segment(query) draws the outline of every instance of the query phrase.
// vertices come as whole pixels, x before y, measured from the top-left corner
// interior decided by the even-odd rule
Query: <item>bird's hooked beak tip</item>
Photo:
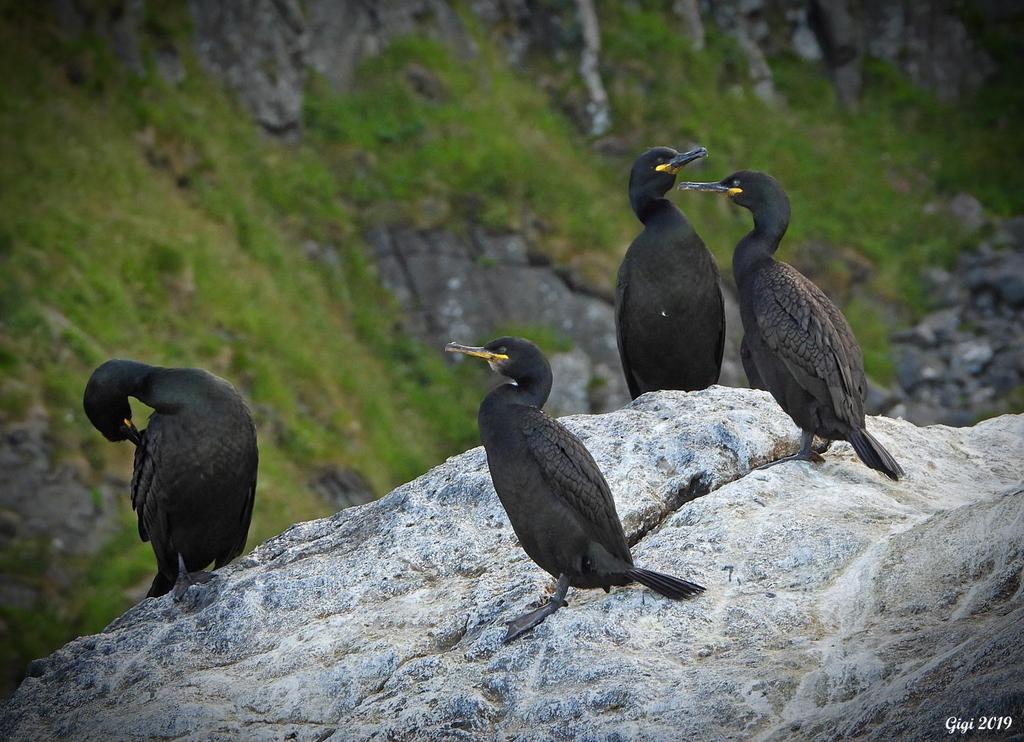
[[[686,165],[698,159],[704,158],[708,156],[708,151],[704,146],[699,146],[687,152],[678,154],[671,161],[656,166],[655,170],[659,172],[665,172],[674,175]]]
[[[141,442],[141,436],[138,430],[130,418],[124,418],[122,422],[125,434],[127,439],[131,440],[134,444],[139,445]]]
[[[509,356],[505,354],[497,353],[487,350],[486,348],[463,345],[458,343],[451,342],[445,345],[445,352],[456,353],[479,358],[492,362],[508,360]]]

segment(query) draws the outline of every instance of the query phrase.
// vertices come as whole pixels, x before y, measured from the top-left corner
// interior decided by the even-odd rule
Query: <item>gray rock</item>
[[[936,355],[909,346],[900,348],[896,351],[896,376],[903,389],[910,391],[922,383],[934,381],[942,378],[945,373],[945,363]]]
[[[1024,216],[1017,216],[1004,220],[998,227],[994,236],[994,240],[1001,246],[1005,247],[1009,247],[1020,251],[1024,250]]]
[[[114,55],[123,66],[136,76],[142,76],[145,72],[139,41],[140,30],[145,19],[146,9],[144,0],[116,0],[98,5],[81,0],[53,0],[51,8],[61,32],[70,39],[78,39],[86,30],[94,33],[108,42]]]
[[[360,0],[313,0],[306,3],[309,34],[308,62],[311,67],[328,80],[336,91],[343,92],[351,88],[356,69],[360,63],[382,53],[395,39],[415,34],[437,39],[466,60],[476,54],[476,47],[450,3],[439,0],[391,0],[386,3],[367,3]]]
[[[722,365],[719,381],[722,386],[745,387],[750,387],[740,359],[740,345],[743,335],[742,322],[735,290],[729,283],[723,281],[721,286],[724,306],[724,313],[726,324],[726,334]]]
[[[996,68],[992,59],[970,35],[950,1],[910,0],[900,3],[892,3],[887,0],[865,0],[862,10],[867,54],[895,64],[913,83],[932,91],[943,100],[951,101],[977,90]]]
[[[551,416],[558,417],[565,415],[585,413],[591,410],[590,388],[593,377],[592,365],[588,356],[580,349],[574,348],[570,351],[552,354],[549,358],[554,379],[554,385],[550,396],[544,408]]]
[[[794,449],[797,430],[765,393],[714,387],[704,392],[647,394],[623,410],[599,417],[566,418],[606,472],[638,564],[694,578],[709,588],[698,600],[672,603],[638,587],[570,592],[570,604],[515,644],[502,646],[503,622],[540,599],[549,579],[521,551],[492,490],[482,450],[469,450],[376,502],[293,527],[221,571],[209,585],[191,588],[179,606],[167,598],[145,600],[98,635],[78,639],[30,668],[29,676],[0,712],[0,735],[8,739],[198,738],[317,739],[335,729],[346,739],[558,738],[607,739],[763,738],[936,738],[946,717],[1019,711],[1024,615],[1018,579],[1024,563],[1024,503],[1019,464],[1024,454],[1024,416],[1005,416],[968,429],[928,428],[876,417],[868,426],[907,468],[907,479],[893,484],[856,461],[848,444],[835,444],[822,465],[799,463],[751,473],[751,466]]]
[[[885,388],[869,378],[867,385],[867,392],[865,396],[865,411],[869,414],[873,415],[882,414],[888,414],[901,400],[901,396],[897,390]]]
[[[286,137],[297,137],[301,129],[303,92],[306,76],[306,54],[308,35],[302,7],[297,0],[242,0],[238,2],[222,3],[205,0],[190,0],[189,4],[194,30],[194,43],[197,57],[205,69],[224,81],[263,127],[269,132]]]
[[[342,468],[335,466],[328,466],[317,473],[309,483],[310,487],[337,510],[367,503],[373,501],[376,497],[371,485],[360,473],[352,469]]]
[[[805,61],[812,62],[817,62],[823,59],[824,53],[813,30],[810,26],[808,7],[802,5],[792,9],[787,13],[787,17],[792,27],[791,45],[796,55]]]
[[[697,0],[675,0],[672,4],[672,11],[681,19],[684,33],[690,40],[695,51],[703,50],[705,46],[705,32]]]
[[[852,16],[847,0],[809,0],[809,24],[814,31],[832,75],[839,101],[848,108],[854,107],[860,94],[862,53],[861,27]]]
[[[601,392],[589,398],[599,412],[620,406],[630,398],[621,372],[615,336],[613,307],[609,301],[573,284],[550,265],[535,265],[524,237],[517,234],[493,235],[478,230],[468,240],[443,230],[417,230],[379,227],[368,233],[382,283],[394,294],[403,310],[407,331],[439,349],[446,341],[476,342],[508,327],[548,327],[567,337],[589,358],[590,376],[587,382],[599,384]]]
[[[592,136],[601,136],[607,133],[611,126],[611,106],[601,77],[599,60],[600,48],[600,31],[598,17],[592,0],[576,0],[578,21],[580,26],[583,45],[580,56],[579,73],[587,90],[588,98],[586,109],[589,120],[588,134]]]
[[[186,71],[176,48],[169,44],[158,47],[154,53],[155,66],[158,74],[170,85],[177,86],[183,82],[186,76]]]
[[[50,420],[41,408],[35,408],[27,420],[0,426],[0,511],[15,516],[6,521],[11,526],[0,531],[0,546],[8,546],[16,540],[41,539],[52,547],[53,555],[87,555],[95,552],[116,526],[118,508],[115,503],[116,494],[127,494],[127,483],[120,483],[124,489],[119,493],[116,484],[104,483],[95,487],[87,486],[78,470],[70,464],[57,462],[50,433]]]
[[[747,63],[748,75],[755,95],[765,102],[774,103],[779,100],[771,70],[760,43],[769,36],[770,30],[763,17],[764,3],[760,0],[749,0],[738,3],[713,3],[710,8],[713,19],[720,29],[734,39],[739,46]]]
[[[971,194],[961,192],[953,197],[949,204],[948,210],[950,214],[962,227],[966,232],[974,232],[983,227],[986,221],[983,205]]]
[[[991,345],[983,340],[966,340],[953,347],[951,356],[952,360],[949,368],[951,375],[958,376],[978,375],[993,357],[994,351]]]

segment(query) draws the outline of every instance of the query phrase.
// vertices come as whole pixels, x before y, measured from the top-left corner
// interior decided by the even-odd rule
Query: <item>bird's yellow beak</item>
[[[654,168],[658,172],[665,172],[674,175],[687,164],[701,158],[707,157],[708,153],[707,149],[701,146],[696,147],[696,148],[686,152],[680,153],[673,157],[669,162],[658,165]]]
[[[124,418],[122,422],[127,431],[127,438],[137,445],[141,444],[141,435],[131,419],[129,418]]]
[[[445,345],[445,351],[481,358],[490,362],[508,360],[509,356],[505,354],[496,353],[481,347],[468,346],[452,342]]]
[[[721,193],[731,197],[743,193],[743,189],[738,187],[729,187],[719,182],[684,182],[677,185],[678,190],[690,190],[710,192]]]

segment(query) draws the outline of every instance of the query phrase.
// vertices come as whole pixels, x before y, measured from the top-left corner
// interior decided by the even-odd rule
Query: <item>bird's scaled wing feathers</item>
[[[524,435],[529,451],[540,468],[551,491],[561,498],[578,519],[585,532],[595,541],[604,546],[611,554],[632,564],[630,553],[609,487],[592,456],[580,440],[560,424],[538,409],[527,417]]]
[[[821,290],[792,267],[778,262],[772,269],[761,274],[755,297],[754,308],[758,326],[765,343],[787,367],[799,384],[822,404],[831,405],[835,416],[849,424],[859,428],[863,423],[863,402],[864,384],[863,363],[859,348],[842,314]]]
[[[148,541],[154,538],[159,539],[165,529],[164,519],[160,515],[157,491],[158,483],[156,472],[158,464],[155,453],[159,447],[159,426],[152,424],[141,432],[141,440],[135,451],[131,489],[132,507],[137,512],[139,534],[142,541]]]

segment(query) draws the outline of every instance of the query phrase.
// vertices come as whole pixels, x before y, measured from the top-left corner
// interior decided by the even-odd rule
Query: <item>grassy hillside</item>
[[[100,39],[61,42],[44,13],[9,4],[0,27],[0,178],[0,421],[20,420],[35,405],[48,410],[60,456],[96,483],[109,471],[129,475],[130,449],[108,444],[90,428],[81,411],[81,391],[91,369],[108,357],[129,357],[163,365],[203,366],[234,381],[252,402],[259,422],[261,472],[250,547],[294,522],[328,512],[308,486],[310,473],[328,462],[355,467],[382,493],[475,442],[476,368],[447,369],[437,348],[426,348],[399,334],[397,308],[375,279],[361,236],[368,225],[394,221],[464,230],[472,225],[537,231],[540,248],[610,286],[619,258],[637,228],[623,195],[631,156],[598,155],[553,101],[579,96],[574,68],[536,59],[530,76],[509,71],[486,35],[465,16],[483,51],[472,66],[458,62],[439,44],[417,38],[402,40],[360,70],[354,92],[338,96],[314,78],[306,99],[306,137],[296,146],[266,138],[220,86],[203,75],[191,56],[187,15],[181,8],[146,23],[176,40],[188,73],[181,87],[171,87],[153,72],[138,80],[122,69]],[[701,142],[713,155],[692,177],[715,180],[742,166],[769,170],[784,183],[794,203],[788,258],[807,240],[822,240],[863,257],[872,268],[868,284],[846,308],[876,378],[891,374],[885,339],[892,324],[921,311],[920,267],[953,260],[963,238],[943,215],[924,216],[925,204],[968,189],[997,214],[1022,212],[1022,170],[1002,165],[1023,152],[1015,127],[996,124],[1007,113],[1019,123],[1019,91],[998,85],[971,106],[950,110],[909,87],[887,68],[870,68],[861,113],[843,113],[817,70],[791,59],[774,60],[773,69],[786,105],[767,106],[750,95],[730,41],[712,35],[708,51],[694,53],[663,11],[614,4],[602,9],[605,79],[613,104],[614,133],[637,152],[650,144]],[[81,589],[28,612],[0,607],[7,629],[6,661],[20,662],[45,653],[75,633],[96,631],[129,604],[125,590],[149,578],[151,549],[137,540],[125,496],[123,529],[95,560],[70,566]],[[749,228],[749,214],[709,195],[674,194],[726,269],[732,244]],[[46,544],[19,544],[0,560],[48,590]],[[338,265],[311,261],[301,246],[307,239],[336,248]],[[435,77],[438,91],[426,97],[409,78],[411,63]],[[837,259],[833,273],[841,282],[845,265]]]

